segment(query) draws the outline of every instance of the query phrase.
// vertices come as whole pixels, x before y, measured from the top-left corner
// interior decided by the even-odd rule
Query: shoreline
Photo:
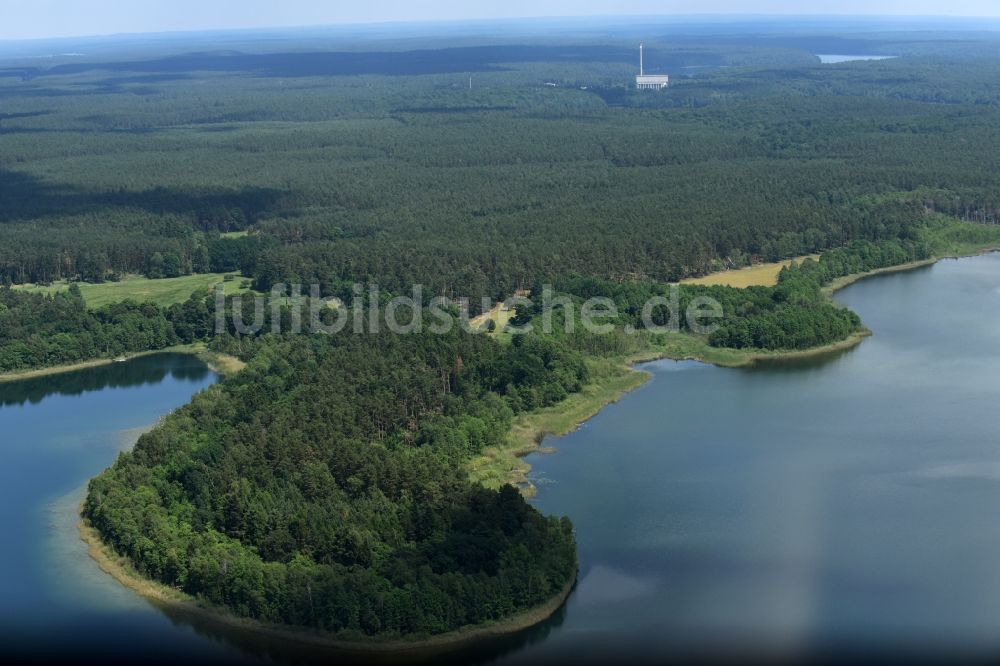
[[[527,477],[531,467],[523,460],[527,455],[543,451],[542,444],[547,435],[562,437],[579,428],[610,404],[646,384],[653,375],[635,365],[664,359],[689,360],[730,368],[751,366],[760,361],[780,361],[824,356],[856,347],[873,332],[865,328],[843,340],[811,349],[773,352],[732,350],[714,350],[692,336],[686,336],[680,347],[648,350],[616,359],[592,359],[595,365],[604,363],[605,376],[559,404],[521,417],[514,422],[509,435],[511,445],[472,460],[488,472],[498,465],[510,464],[501,482],[514,484],[529,499],[537,490]],[[351,641],[235,616],[227,610],[205,606],[192,597],[142,576],[122,557],[113,552],[81,515],[78,526],[80,537],[88,546],[89,555],[103,571],[146,600],[189,616],[237,630],[343,653],[347,655],[416,655],[458,648],[470,643],[517,633],[545,621],[562,607],[574,588],[577,580],[577,572],[561,591],[546,603],[496,623],[472,626],[432,637],[411,640],[371,641]],[[824,287],[823,293],[829,298],[838,290],[865,278],[880,274],[905,271],[932,265],[946,257],[934,258],[846,276]],[[199,351],[188,348],[185,353],[212,354],[205,349]],[[54,374],[60,370],[45,369],[41,374]],[[113,361],[96,361],[95,366]],[[978,254],[992,251],[984,248]]]
[[[835,279],[829,284],[822,288],[822,293],[830,298],[838,291],[862,280],[880,275],[909,271],[934,265],[943,259],[960,257],[932,257],[930,258],[881,268],[861,273],[852,274]],[[990,250],[984,250],[981,254]]]
[[[547,436],[560,438],[576,430],[611,404],[644,385],[652,375],[636,365],[663,360],[694,361],[725,368],[748,368],[760,362],[780,362],[822,357],[855,348],[874,333],[866,327],[838,342],[802,350],[774,351],[712,348],[687,334],[689,349],[679,352],[675,349],[652,349],[630,355],[615,361],[626,374],[633,377],[632,385],[617,391],[613,398],[591,405],[592,409],[583,412],[574,425],[561,428],[548,428],[543,425],[531,426],[533,415],[528,415],[515,423],[511,433],[512,445],[498,452],[487,453],[483,457],[515,457],[517,462],[508,462],[507,482],[520,489],[529,500],[538,490],[528,479],[531,467],[523,458],[535,453],[555,451],[549,447],[541,447]],[[993,245],[961,254],[944,255],[841,277],[822,288],[822,293],[831,300],[836,292],[859,281],[879,275],[913,270],[933,265],[944,259],[957,259],[1000,251]],[[616,378],[584,388],[599,392]],[[567,409],[557,410],[562,404],[547,409],[571,414],[575,405]],[[528,431],[518,432],[519,427]]]
[[[665,350],[653,350],[634,354],[618,361],[622,374],[584,388],[596,393],[607,392],[610,387],[613,394],[598,402],[594,401],[584,409],[578,409],[580,402],[587,402],[586,398],[577,401],[567,409],[558,409],[562,404],[548,408],[541,413],[529,414],[515,422],[511,432],[512,445],[500,450],[486,452],[472,462],[480,461],[479,468],[488,467],[491,463],[506,468],[506,477],[503,481],[515,486],[528,500],[537,494],[537,489],[528,477],[532,466],[523,459],[535,453],[555,453],[558,449],[542,446],[547,437],[561,438],[577,430],[609,405],[617,402],[628,394],[642,387],[652,377],[651,373],[637,366],[662,360],[692,361],[729,369],[748,368],[760,362],[780,362],[822,357],[855,348],[874,333],[865,328],[840,341],[804,350],[742,353],[737,361],[713,360],[695,353],[675,354]],[[552,414],[568,417],[575,412],[572,425],[554,428],[532,423]],[[481,471],[474,466],[471,474]]]
[[[527,500],[534,496],[537,488],[526,478],[531,468],[524,458],[533,453],[543,451],[541,444],[545,437],[550,435],[561,437],[577,429],[608,405],[614,403],[646,383],[652,374],[631,367],[628,357],[622,359],[589,359],[592,368],[606,373],[601,379],[584,387],[580,392],[571,395],[558,404],[519,416],[515,419],[508,434],[508,446],[487,449],[468,463],[469,475],[472,481],[493,489],[509,483],[519,489]]]
[[[205,343],[195,343],[187,345],[177,345],[160,349],[135,352],[126,356],[127,361],[148,356],[167,353],[186,354],[196,356],[202,360],[213,372],[225,376],[238,372],[245,364],[237,358],[209,350]],[[110,365],[116,363],[116,359],[106,358],[82,361],[75,363],[0,374],[0,384],[27,380],[63,374]]]
[[[80,538],[87,546],[89,555],[99,568],[121,584],[152,604],[162,606],[191,618],[216,624],[235,631],[268,637],[354,656],[430,656],[434,653],[459,648],[484,639],[498,638],[524,631],[548,619],[561,608],[575,587],[577,580],[576,571],[559,593],[543,604],[500,621],[482,625],[472,625],[443,634],[410,640],[398,639],[387,641],[344,640],[308,631],[236,616],[226,610],[205,605],[189,595],[147,578],[136,572],[126,558],[117,554],[101,540],[99,533],[84,518],[81,511],[78,527]]]
[[[641,353],[629,358],[626,363],[632,365],[651,362],[659,360],[695,361],[723,368],[749,368],[760,362],[778,362],[820,357],[854,348],[873,335],[869,329],[864,328],[841,340],[823,345],[797,350],[733,350],[727,349],[723,351],[736,352],[736,361],[720,360],[694,354],[679,356],[668,353],[659,353],[654,350],[647,354]]]

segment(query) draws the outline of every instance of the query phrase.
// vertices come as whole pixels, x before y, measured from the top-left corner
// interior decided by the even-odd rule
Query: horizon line
[[[228,27],[148,31],[133,31],[38,37],[0,37],[0,45],[23,44],[69,40],[111,39],[137,37],[204,35],[223,33],[247,33],[362,28],[423,27],[469,24],[495,24],[558,21],[618,20],[681,19],[686,20],[697,19],[713,21],[723,19],[772,19],[843,20],[847,19],[897,21],[915,20],[960,21],[980,20],[1000,23],[1000,15],[918,14],[850,14],[808,13],[748,13],[726,12],[690,13],[681,12],[669,14],[599,14],[447,19],[355,21],[342,23],[327,23],[246,27]],[[990,32],[994,31],[984,27],[978,31]]]

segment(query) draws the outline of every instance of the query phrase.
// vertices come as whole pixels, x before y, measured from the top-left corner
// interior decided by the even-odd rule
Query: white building
[[[644,89],[654,89],[658,90],[667,88],[669,84],[669,75],[638,75],[636,78],[636,88],[641,90]]]
[[[648,89],[658,90],[665,89],[669,84],[669,75],[644,75],[643,50],[644,46],[640,43],[640,72],[636,79],[636,88],[641,90]]]

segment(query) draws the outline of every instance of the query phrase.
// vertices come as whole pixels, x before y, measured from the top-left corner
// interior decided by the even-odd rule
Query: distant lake
[[[892,59],[899,57],[897,56],[871,55],[817,55],[822,64],[835,64],[856,61],[874,61]]]
[[[566,437],[545,441],[558,452],[529,458],[539,492],[534,503],[541,511],[573,518],[581,556],[579,585],[552,620],[516,636],[493,641],[431,663],[535,663],[542,660],[625,663],[641,649],[650,657],[807,656],[832,648],[896,656],[906,648],[919,656],[1000,654],[1000,438],[996,416],[1000,398],[1000,256],[989,255],[866,280],[839,292],[836,298],[858,312],[876,335],[854,350],[826,359],[736,370],[689,362],[663,361],[644,365],[652,380]],[[147,427],[218,379],[197,360],[189,356],[159,355],[81,372],[0,386],[0,498],[5,544],[0,553],[0,637],[6,650],[18,645],[33,655],[109,661],[231,662],[336,663],[339,658],[156,609],[100,571],[76,535],[76,514],[87,480],[102,470]]]

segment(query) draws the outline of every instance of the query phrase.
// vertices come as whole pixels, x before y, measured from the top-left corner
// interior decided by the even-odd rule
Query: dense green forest
[[[153,304],[127,301],[106,306],[96,310],[88,310],[77,287],[72,285],[69,291],[51,296],[21,292],[0,286],[0,373],[69,364],[96,358],[113,358],[127,353],[162,349],[170,346],[208,339],[214,331],[215,322],[210,300],[205,293],[195,294],[186,302],[164,309]]]
[[[243,340],[234,325],[233,310],[238,308],[243,323],[255,320],[254,294],[227,299],[223,318],[227,330],[216,331],[215,295],[196,291],[186,302],[162,308],[150,303],[123,302],[88,311],[75,284],[68,292],[51,295],[33,294],[0,287],[0,372],[52,366],[199,341],[213,342],[214,346],[244,357],[257,346],[254,338]],[[890,240],[877,242],[855,241],[848,246],[823,253],[818,261],[808,259],[783,270],[775,287],[679,286],[677,313],[671,314],[665,306],[650,311],[649,323],[656,327],[668,326],[673,315],[679,331],[693,332],[687,314],[694,299],[706,297],[720,305],[723,317],[714,323],[719,328],[708,336],[710,345],[737,349],[794,350],[819,346],[841,340],[862,327],[855,313],[835,306],[820,290],[834,278],[931,257],[931,247],[923,241]],[[580,351],[618,353],[623,349],[618,343],[627,330],[640,331],[647,325],[643,307],[654,298],[669,299],[672,286],[656,282],[616,281],[588,276],[574,275],[552,279],[556,298],[565,295],[575,299],[573,330],[566,330],[566,311],[552,316],[553,326],[548,342],[567,345]],[[279,295],[276,302],[266,298],[261,309],[260,331],[291,331],[293,304],[301,320],[309,316],[311,301],[305,297],[295,305]],[[596,297],[607,298],[614,304],[618,315],[600,320],[616,330],[606,334],[578,331],[579,308],[584,300]],[[544,295],[539,281],[529,293],[531,306],[519,305],[512,324],[519,326],[534,322],[543,331]],[[501,386],[507,386],[508,370],[498,365],[493,369]],[[533,399],[517,402],[531,408],[552,402]],[[323,307],[320,321],[329,325],[333,314]],[[367,308],[358,315],[362,322],[370,321]],[[384,326],[384,313],[379,312],[380,326]]]
[[[725,42],[649,47],[649,60],[663,68],[698,68],[660,95],[641,94],[628,88],[635,54],[621,42],[581,47],[569,54],[506,48],[420,52],[423,75],[395,75],[390,64],[342,63],[336,53],[297,70],[284,54],[262,54],[255,59],[215,56],[42,67],[0,67],[0,280],[17,283],[79,278],[95,281],[133,273],[155,276],[240,269],[262,289],[283,281],[321,282],[329,295],[341,295],[354,281],[371,281],[398,292],[417,282],[447,296],[502,296],[545,275],[578,273],[611,279],[672,280],[758,259],[772,260],[844,245],[851,240],[895,238],[929,209],[969,220],[996,222],[1000,206],[995,145],[1000,118],[992,83],[1000,71],[988,52],[993,42],[970,39],[951,58],[930,57],[941,45],[929,36],[924,43],[871,42],[875,52],[924,51],[894,60],[822,66],[794,44],[752,48]],[[253,233],[242,240],[219,235],[246,229]],[[469,88],[462,64],[475,75]]]
[[[617,356],[642,350],[655,341],[655,335],[675,323],[677,331],[704,336],[711,346],[734,349],[803,350],[838,342],[863,329],[857,314],[833,304],[821,288],[838,277],[929,258],[933,253],[927,242],[919,240],[891,240],[875,242],[859,240],[845,247],[823,253],[818,261],[808,258],[783,269],[776,286],[739,288],[724,286],[681,285],[675,286],[645,281],[615,281],[576,274],[552,280],[554,305],[550,306],[551,336],[572,348],[590,354]],[[538,330],[543,329],[545,313],[542,285],[536,284],[531,291],[531,306],[520,306],[512,323],[519,326],[530,323]],[[600,317],[595,323],[612,329],[588,331],[582,326],[581,311],[584,301],[596,298],[606,298],[614,307],[613,315]],[[693,322],[689,321],[689,313],[698,317],[697,299],[707,299],[720,306],[719,317]],[[692,331],[692,324],[713,327],[711,332]],[[676,311],[672,312],[669,304],[674,288],[676,292]],[[628,336],[640,335],[641,340],[629,341]],[[653,308],[646,306],[655,300],[661,304]],[[565,324],[567,317],[574,319],[571,327]],[[567,312],[565,303],[572,303],[572,312]]]
[[[862,329],[861,321],[854,312],[836,306],[821,292],[819,283],[813,279],[793,279],[788,271],[789,278],[776,287],[752,287],[741,289],[724,286],[701,286],[685,285],[679,288],[677,313],[673,315],[666,304],[650,312],[653,327],[669,330],[672,316],[678,317],[679,330],[690,334],[689,308],[700,298],[721,306],[720,317],[694,323],[710,328],[710,332],[700,332],[711,346],[738,349],[780,350],[784,351],[808,349],[840,341]],[[571,347],[590,353],[615,356],[624,353],[641,351],[651,343],[655,345],[656,329],[648,330],[643,311],[644,304],[655,298],[670,300],[669,288],[655,283],[641,282],[616,283],[594,278],[572,278],[560,284],[566,293],[583,298],[608,297],[615,305],[618,316],[605,318],[600,322],[616,327],[612,332],[588,332],[575,325],[571,333],[564,336],[557,331],[556,336],[565,338]],[[640,340],[628,342],[627,337],[639,335]],[[566,315],[559,313],[559,322]]]
[[[582,358],[541,338],[503,347],[490,338],[455,332],[451,335],[297,336],[260,340],[249,369],[205,393],[140,440],[133,453],[123,454],[113,468],[91,483],[84,511],[106,540],[148,576],[229,609],[238,615],[332,632],[343,638],[425,635],[499,619],[546,601],[570,581],[577,565],[570,521],[540,516],[511,485],[496,493],[470,483],[462,464],[474,454],[502,440],[525,395],[540,407],[558,400],[587,380]]]
[[[823,257],[784,269],[776,286],[744,289],[684,285],[678,289],[678,327],[689,334],[688,306],[707,296],[723,306],[716,330],[694,334],[701,345],[793,351],[835,342],[863,329],[856,315],[829,302],[821,288],[838,276],[929,257],[939,246],[993,240],[1000,217],[999,39],[981,33],[852,37],[694,35],[646,42],[649,71],[670,71],[673,86],[657,94],[632,90],[637,38],[469,41],[431,48],[424,40],[335,47],[321,40],[224,50],[131,46],[78,58],[0,60],[0,310],[0,373],[204,340],[250,364],[169,417],[90,485],[84,514],[110,546],[145,575],[241,616],[323,631],[343,638],[417,637],[505,618],[549,599],[576,574],[574,536],[569,520],[539,515],[510,485],[494,492],[469,481],[467,463],[487,448],[503,446],[515,416],[558,403],[591,382],[592,355],[620,359],[657,346],[657,333],[644,329],[643,303],[675,293],[667,282],[726,268],[820,252]],[[424,284],[424,296],[503,298],[528,289],[536,305],[517,307],[515,325],[571,317],[563,306],[550,313],[536,303],[545,282],[573,305],[600,296],[618,308],[605,336],[567,325],[525,335],[429,334],[244,335],[233,326],[215,335],[215,300],[202,292],[169,308],[131,301],[88,310],[78,289],[52,296],[20,292],[5,285],[235,271],[263,292],[280,283],[320,283],[322,294],[353,308],[353,284],[378,284],[384,300]],[[814,52],[900,54],[893,60],[821,66]],[[252,296],[228,304],[253,320]],[[284,297],[277,304],[282,324],[293,318]],[[654,326],[668,323],[667,309],[652,312]]]
[[[721,293],[718,288],[712,288],[712,296],[720,300],[727,315],[719,329],[710,335],[709,341],[712,346],[742,349],[749,348],[774,349],[806,349],[838,341],[861,329],[861,321],[855,313],[830,303],[820,289],[835,278],[925,259],[931,256],[931,249],[925,242],[890,241],[881,242],[855,241],[848,247],[822,253],[819,261],[808,259],[783,269],[777,286],[767,289],[754,287]],[[750,294],[752,299],[731,296],[734,291]]]

